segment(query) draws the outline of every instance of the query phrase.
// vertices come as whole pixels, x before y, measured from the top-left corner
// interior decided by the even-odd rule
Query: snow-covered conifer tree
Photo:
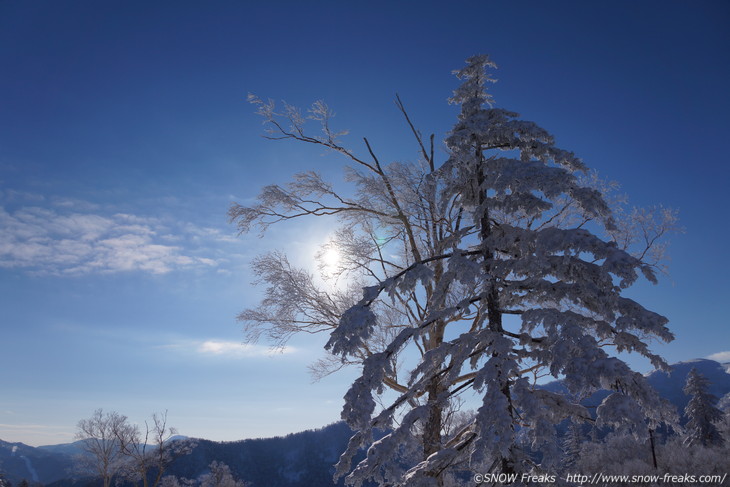
[[[564,456],[563,467],[566,468],[572,467],[578,461],[583,444],[587,439],[586,435],[584,435],[581,428],[581,424],[571,421],[563,439],[563,446]]]
[[[709,381],[693,367],[687,377],[683,391],[691,398],[684,411],[687,418],[685,444],[690,445],[701,444],[705,446],[720,445],[724,442],[715,423],[723,419],[723,412],[716,407],[717,398],[708,392]]]
[[[672,340],[665,318],[622,294],[641,276],[656,283],[655,262],[647,260],[653,245],[673,224],[672,213],[646,214],[632,226],[623,226],[577,156],[554,145],[553,136],[532,122],[520,120],[516,113],[494,107],[486,87],[493,64],[487,56],[474,56],[456,76],[462,81],[451,100],[462,110],[446,141],[449,157],[440,167],[398,100],[424,158],[418,163],[382,164],[366,138],[368,160],[341,146],[329,124],[330,111],[318,101],[309,116],[322,124],[323,136],[307,135],[304,118],[291,106],[278,113],[273,103],[251,98],[273,129],[273,136],[321,145],[345,155],[353,164],[347,175],[359,187],[355,197],[344,197],[314,172],[300,174],[288,187],[268,186],[253,207],[233,206],[229,214],[242,231],[302,216],[338,215],[346,224],[336,241],[348,271],[359,271],[360,296],[354,296],[351,289],[325,293],[308,273],[291,267],[282,254],[268,254],[254,263],[254,269],[269,287],[261,306],[241,313],[254,339],[262,332],[279,344],[298,331],[331,331],[326,348],[343,363],[358,363],[363,370],[346,395],[342,416],[356,432],[336,468],[354,486],[368,480],[387,485],[441,486],[459,482],[465,471],[519,474],[554,473],[562,453],[554,425],[567,418],[605,425],[628,424],[634,436],[646,436],[648,425],[673,420],[672,413],[643,379],[609,351],[639,353],[660,368],[667,364],[647,348],[646,339]],[[539,371],[561,378],[574,398],[605,388],[613,391],[598,408],[596,418],[570,397],[534,387],[534,378]],[[468,390],[480,399],[477,413],[457,430],[445,429],[444,421],[453,401]],[[367,448],[367,457],[353,468],[352,461],[360,448]]]

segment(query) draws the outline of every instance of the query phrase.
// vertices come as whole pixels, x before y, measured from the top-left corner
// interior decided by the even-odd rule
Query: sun
[[[334,274],[337,270],[341,261],[341,256],[339,251],[334,243],[329,243],[323,247],[318,256],[320,262],[320,266],[323,272],[328,275]]]

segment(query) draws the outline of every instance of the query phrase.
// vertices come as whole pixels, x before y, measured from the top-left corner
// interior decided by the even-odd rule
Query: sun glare
[[[331,244],[324,248],[320,256],[322,267],[326,274],[333,274],[337,269],[340,262],[340,254],[335,245]]]

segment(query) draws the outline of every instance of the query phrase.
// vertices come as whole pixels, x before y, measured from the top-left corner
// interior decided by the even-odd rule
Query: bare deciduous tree
[[[90,418],[79,421],[76,437],[82,441],[82,447],[87,454],[79,457],[78,466],[85,472],[91,472],[102,478],[104,487],[109,487],[114,476],[119,474],[136,483],[141,482],[144,487],[157,487],[170,464],[178,457],[190,453],[195,445],[193,440],[170,440],[178,432],[167,425],[167,412],[153,414],[150,422],[145,421],[143,432],[138,425],[131,424],[126,416],[113,411],[105,414],[102,409],[97,409]]]
[[[145,421],[143,430],[136,425],[123,424],[114,431],[122,453],[127,459],[125,473],[128,479],[136,483],[141,482],[144,487],[156,487],[160,484],[165,472],[172,462],[180,456],[189,454],[194,446],[194,442],[187,440],[171,441],[172,437],[177,433],[176,429],[167,425],[167,411],[160,413],[153,413],[151,422]]]
[[[77,427],[76,439],[81,440],[81,447],[87,455],[83,455],[77,460],[82,470],[92,472],[102,478],[104,487],[110,487],[113,476],[120,470],[123,463],[123,454],[116,432],[128,426],[127,417],[113,411],[104,413],[102,409],[97,409],[90,418],[79,420]]]

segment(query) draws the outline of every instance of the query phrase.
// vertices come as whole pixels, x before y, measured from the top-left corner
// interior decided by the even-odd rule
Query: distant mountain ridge
[[[45,445],[37,447],[39,449],[47,452],[66,455],[72,456],[83,453],[82,445],[83,441],[77,441],[72,443],[67,443],[52,445]]]
[[[672,370],[671,375],[661,371],[655,371],[647,374],[647,380],[661,396],[667,399],[679,409],[680,413],[683,411],[690,399],[683,391],[687,376],[692,369],[696,368],[698,372],[710,381],[709,392],[719,399],[730,393],[730,364],[721,364],[715,361],[707,359],[697,359],[676,363],[671,366]]]
[[[11,443],[0,440],[0,471],[4,472],[7,479],[16,484],[23,479],[36,483],[48,483],[60,479],[72,476],[73,460],[71,455],[29,446],[22,443]]]
[[[194,479],[207,472],[209,464],[215,460],[227,464],[235,476],[246,482],[249,487],[322,487],[342,484],[333,484],[334,464],[345,449],[352,432],[344,423],[336,423],[320,429],[295,433],[282,437],[224,442],[198,440],[191,454],[180,458],[169,469],[168,474],[183,478]],[[74,455],[81,453],[80,442],[43,446],[35,448],[21,443],[11,443],[0,440],[0,470],[4,471],[8,479],[16,485],[23,479],[42,484],[53,484],[57,487],[72,486]],[[710,392],[720,399],[730,394],[730,363],[721,364],[706,358],[672,364],[672,374],[656,371],[646,375],[649,383],[664,397],[674,404],[681,415],[689,399],[682,391],[687,375],[693,367],[711,382]],[[565,391],[559,380],[542,386],[549,390]],[[591,397],[591,403],[598,402],[608,393],[602,390]],[[727,396],[723,404],[730,405]]]
[[[242,440],[234,442],[215,442],[207,440],[197,440],[197,445],[191,454],[180,458],[172,465],[169,473],[181,478],[195,479],[207,471],[210,464],[214,460],[227,464],[234,476],[246,482],[247,487],[300,487],[344,485],[343,480],[336,484],[333,483],[334,466],[340,455],[346,448],[352,433],[351,429],[341,421],[317,430],[310,430],[281,437]]]

